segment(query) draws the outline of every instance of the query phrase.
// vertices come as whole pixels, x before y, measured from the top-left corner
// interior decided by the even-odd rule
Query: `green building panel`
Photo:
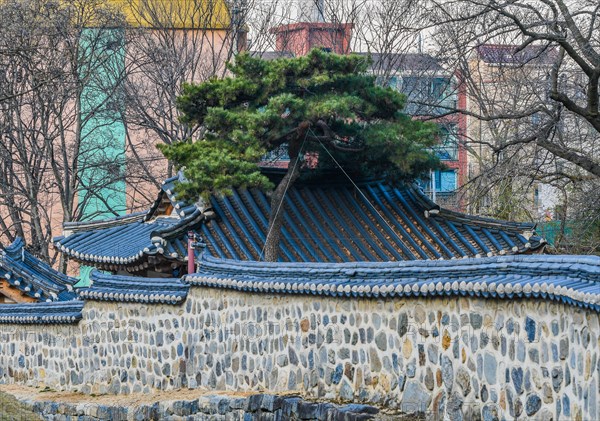
[[[81,187],[78,196],[79,203],[82,208],[82,220],[103,219],[125,214],[126,210],[126,188],[124,179],[125,165],[125,126],[122,119],[124,103],[121,82],[125,65],[124,34],[121,29],[102,29],[90,28],[82,31],[80,42],[80,68],[79,72],[83,87],[80,99],[81,133],[80,152],[78,159],[80,183]],[[80,270],[80,282],[77,286],[88,286],[91,267],[82,266]]]

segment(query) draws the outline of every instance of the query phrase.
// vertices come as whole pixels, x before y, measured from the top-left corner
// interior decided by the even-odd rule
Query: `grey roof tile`
[[[19,237],[10,245],[0,250],[0,279],[5,279],[10,286],[19,290],[24,294],[39,301],[67,301],[77,298],[73,286],[77,283],[77,279],[65,275],[57,271],[47,264],[29,253],[25,248],[24,240]]]
[[[201,263],[199,273],[184,276],[184,282],[200,286],[268,293],[325,295],[345,297],[363,297],[367,298],[465,295],[499,299],[538,298],[566,303],[600,312],[600,257],[590,256],[512,255],[478,259],[466,259],[447,261],[365,262],[357,263],[317,263],[243,262],[206,256]],[[579,262],[580,268],[576,273],[571,268],[573,262]],[[350,278],[346,275],[348,270],[356,273]]]

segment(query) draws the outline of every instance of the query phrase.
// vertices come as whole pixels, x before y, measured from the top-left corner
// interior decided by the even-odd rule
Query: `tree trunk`
[[[276,262],[279,257],[282,227],[284,219],[284,208],[283,203],[287,189],[296,181],[300,174],[300,166],[298,162],[298,156],[307,132],[310,126],[310,122],[304,122],[299,125],[299,129],[295,138],[289,142],[288,153],[290,160],[286,174],[277,186],[272,195],[271,200],[271,207],[267,235],[265,240],[264,261]]]

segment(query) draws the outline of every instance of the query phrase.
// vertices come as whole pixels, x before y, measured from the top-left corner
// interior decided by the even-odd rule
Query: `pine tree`
[[[334,160],[346,170],[356,174],[387,178],[392,181],[412,179],[438,166],[439,162],[430,149],[437,141],[437,125],[414,120],[402,113],[405,100],[403,95],[390,88],[378,86],[374,77],[367,74],[369,60],[359,55],[337,55],[314,49],[306,56],[268,61],[241,54],[230,68],[232,76],[195,85],[186,85],[178,103],[187,123],[201,126],[202,138],[160,147],[165,156],[182,169],[189,182],[180,186],[181,193],[188,197],[208,197],[212,194],[228,194],[232,188],[245,187],[274,188],[273,184],[260,170],[257,164],[266,153],[283,147],[287,149],[290,162],[286,173],[272,193],[268,233],[265,246],[265,259],[272,262],[278,260],[283,212],[279,212],[286,190],[301,176],[305,156],[318,156],[318,168],[330,166]]]

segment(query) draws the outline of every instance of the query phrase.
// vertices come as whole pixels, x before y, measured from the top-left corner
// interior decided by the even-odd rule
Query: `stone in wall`
[[[26,401],[25,403],[32,408],[33,412],[50,421],[68,421],[72,420],[85,421],[101,420],[120,421],[150,421],[154,420],[175,421],[259,421],[270,420],[277,421],[294,420],[317,421],[366,421],[375,419],[380,410],[372,406],[356,404],[341,405],[325,402],[313,402],[307,401],[298,396],[281,396],[265,394],[257,394],[247,397],[220,395],[210,395],[190,400],[165,401],[146,404],[129,406],[125,405],[77,404],[62,403],[53,401]]]
[[[398,409],[406,413],[425,412],[437,417],[479,414],[482,418],[599,419],[600,369],[598,362],[600,325],[598,313],[541,299],[507,301],[473,298],[352,299],[316,296],[254,294],[193,286],[186,302],[179,306],[87,301],[79,325],[22,326],[0,325],[0,381],[96,394],[123,394],[187,388],[226,391],[267,391],[272,394],[293,391],[314,399],[332,399],[374,404]]]

